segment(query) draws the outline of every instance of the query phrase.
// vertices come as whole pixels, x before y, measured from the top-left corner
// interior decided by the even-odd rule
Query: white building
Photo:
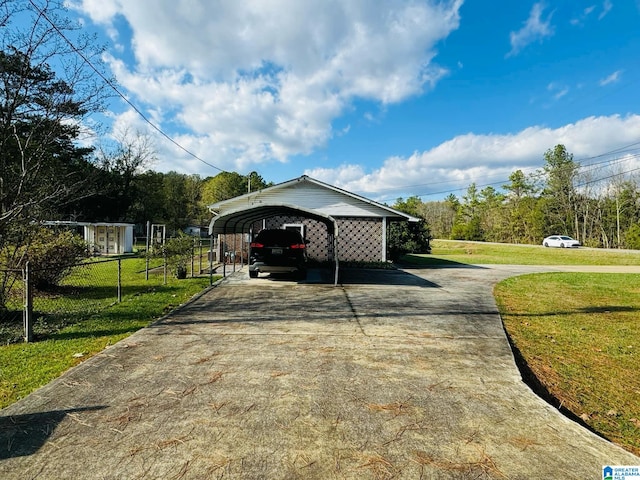
[[[118,254],[133,253],[134,234],[134,224],[127,223],[91,222],[55,221],[46,221],[43,225],[54,227],[61,227],[77,229],[82,228],[84,240],[89,246],[94,253],[105,254]]]

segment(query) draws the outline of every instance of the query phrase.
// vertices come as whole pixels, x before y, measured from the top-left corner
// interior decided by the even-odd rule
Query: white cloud
[[[513,56],[518,54],[525,47],[534,42],[553,35],[554,30],[551,24],[551,17],[553,13],[551,13],[544,19],[541,17],[545,8],[544,3],[540,2],[533,5],[529,17],[520,30],[511,32],[510,37],[511,49],[507,56]]]
[[[305,172],[310,176],[345,189],[374,196],[379,199],[392,200],[399,196],[422,195],[433,195],[435,200],[449,192],[464,189],[473,181],[480,185],[506,181],[511,173],[517,169],[531,172],[543,166],[543,152],[561,143],[573,154],[576,161],[615,150],[638,141],[637,133],[640,129],[640,115],[630,115],[625,117],[615,116],[591,117],[555,129],[539,126],[527,128],[514,134],[489,134],[485,135],[469,134],[458,136],[424,152],[416,152],[409,157],[392,157],[387,159],[381,168],[368,172],[360,165],[343,165],[335,169],[312,169]]]
[[[208,149],[208,156],[230,168],[271,160],[286,161],[291,155],[306,154],[325,143],[333,136],[332,123],[356,99],[370,100],[385,105],[403,101],[433,87],[448,71],[434,63],[436,44],[459,26],[459,10],[463,0],[429,1],[422,2],[387,0],[377,1],[374,9],[368,2],[337,0],[252,0],[243,2],[194,0],[185,4],[171,0],[156,0],[151,9],[148,2],[121,0],[77,0],[76,8],[109,30],[117,22],[127,21],[132,33],[130,49],[136,59],[133,65],[118,58],[107,59],[121,84],[141,105],[153,105],[160,126],[177,123],[177,127],[193,135],[184,139]]]
[[[602,11],[599,16],[598,19],[600,20],[604,18],[614,6],[610,0],[605,0],[603,3]]]
[[[568,94],[570,90],[566,85],[563,85],[552,82],[547,86],[547,90],[552,93],[554,100],[558,100]]]
[[[600,80],[599,85],[601,86],[605,86],[619,81],[622,74],[622,70],[619,70],[614,72],[608,76]]]
[[[596,8],[595,4],[590,6],[585,8],[584,8],[578,17],[570,19],[570,23],[573,25],[582,25]]]

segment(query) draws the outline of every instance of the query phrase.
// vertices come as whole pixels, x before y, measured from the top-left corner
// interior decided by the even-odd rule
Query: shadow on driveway
[[[396,286],[404,287],[409,286],[429,288],[440,288],[438,284],[421,277],[400,270],[390,269],[372,269],[350,268],[340,269],[340,278],[339,282],[343,285],[373,285]]]
[[[5,416],[0,417],[0,460],[31,455],[37,452],[46,442],[66,416],[76,413],[106,409],[106,406],[95,406],[60,410],[55,410],[46,412]]]

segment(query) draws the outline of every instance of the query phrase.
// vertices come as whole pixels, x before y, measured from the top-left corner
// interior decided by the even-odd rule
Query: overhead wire
[[[148,118],[136,105],[123,94],[111,80],[107,78],[65,34],[60,29],[47,15],[45,11],[38,6],[33,0],[29,0],[30,3],[37,12],[56,32],[69,46],[126,104],[128,104],[140,117],[140,118],[163,137],[184,152],[193,158],[212,168],[221,172],[229,172],[203,159],[179,143]]]
[[[28,0],[39,15],[47,21],[56,32],[69,46],[116,94],[138,114],[140,118],[163,137],[190,156],[206,165],[219,171],[229,173],[229,172],[203,159],[179,143],[153,122],[130,100],[125,96],[111,80],[107,78],[65,34],[59,28],[48,16],[45,11],[36,4],[34,0]],[[591,157],[587,157],[581,160],[588,160],[595,159],[614,154],[623,152],[630,147],[636,146],[640,145],[639,141]],[[417,195],[419,197],[438,195],[466,190],[468,187],[457,188]],[[445,181],[421,184],[400,186],[392,189],[397,191],[403,189],[450,183]],[[509,180],[508,179],[495,182],[485,183],[477,186],[481,187],[506,184]],[[606,160],[602,162],[598,162],[586,165],[579,165],[579,168],[585,168],[600,164],[612,163],[612,160]],[[543,175],[543,172],[530,174],[534,177]],[[628,155],[614,161],[620,161],[628,159]],[[637,158],[638,154],[634,154],[630,158]],[[614,175],[615,176],[624,174],[624,172]],[[486,176],[481,178],[490,178],[490,176]],[[638,169],[632,169],[629,173]],[[612,177],[606,177],[599,181]]]
[[[635,153],[618,157],[614,159],[608,159],[584,165],[580,164],[580,161],[601,158],[605,156],[626,151],[630,146],[640,145],[640,142],[635,142],[604,153],[581,159],[576,161],[578,164],[577,169],[582,169],[583,173],[596,171],[610,166],[620,162],[627,161],[640,158],[640,153]],[[634,168],[627,171],[617,173],[575,185],[578,187],[600,182],[618,176],[620,176],[640,170],[640,168]],[[419,198],[431,196],[441,195],[468,190],[468,186],[464,187],[454,188],[421,194],[413,195]],[[504,179],[499,181],[476,184],[478,188],[508,184],[509,179]],[[425,186],[436,185],[451,182],[443,181],[409,186],[403,186],[397,187],[393,190],[399,190],[419,186]],[[539,168],[536,171],[530,174],[530,178],[543,178],[547,173]],[[398,197],[379,200],[384,202],[389,201],[396,200]],[[491,176],[485,176],[483,177],[475,177],[478,178],[491,178]],[[629,151],[639,150],[633,149]]]

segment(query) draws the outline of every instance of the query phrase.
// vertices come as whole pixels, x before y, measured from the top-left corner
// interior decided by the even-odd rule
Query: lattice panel
[[[272,229],[275,228],[281,228],[285,224],[301,224],[305,225],[304,230],[305,237],[308,242],[307,247],[307,254],[310,259],[321,261],[325,261],[331,259],[329,252],[328,232],[325,224],[321,222],[303,217],[297,216],[278,216],[266,219],[266,228]]]
[[[339,259],[343,261],[382,261],[382,220],[374,218],[363,218],[349,217],[337,219],[339,231],[338,242]],[[280,228],[285,224],[305,224],[305,237],[308,241],[307,252],[309,258],[319,261],[333,260],[333,249],[330,243],[326,225],[318,221],[298,216],[278,216],[265,219],[265,228],[271,229]],[[253,231],[257,233],[262,227],[262,222],[255,222]]]
[[[367,218],[337,218],[339,231],[338,240],[338,252],[339,260],[348,261],[382,261],[382,223],[381,219]]]

